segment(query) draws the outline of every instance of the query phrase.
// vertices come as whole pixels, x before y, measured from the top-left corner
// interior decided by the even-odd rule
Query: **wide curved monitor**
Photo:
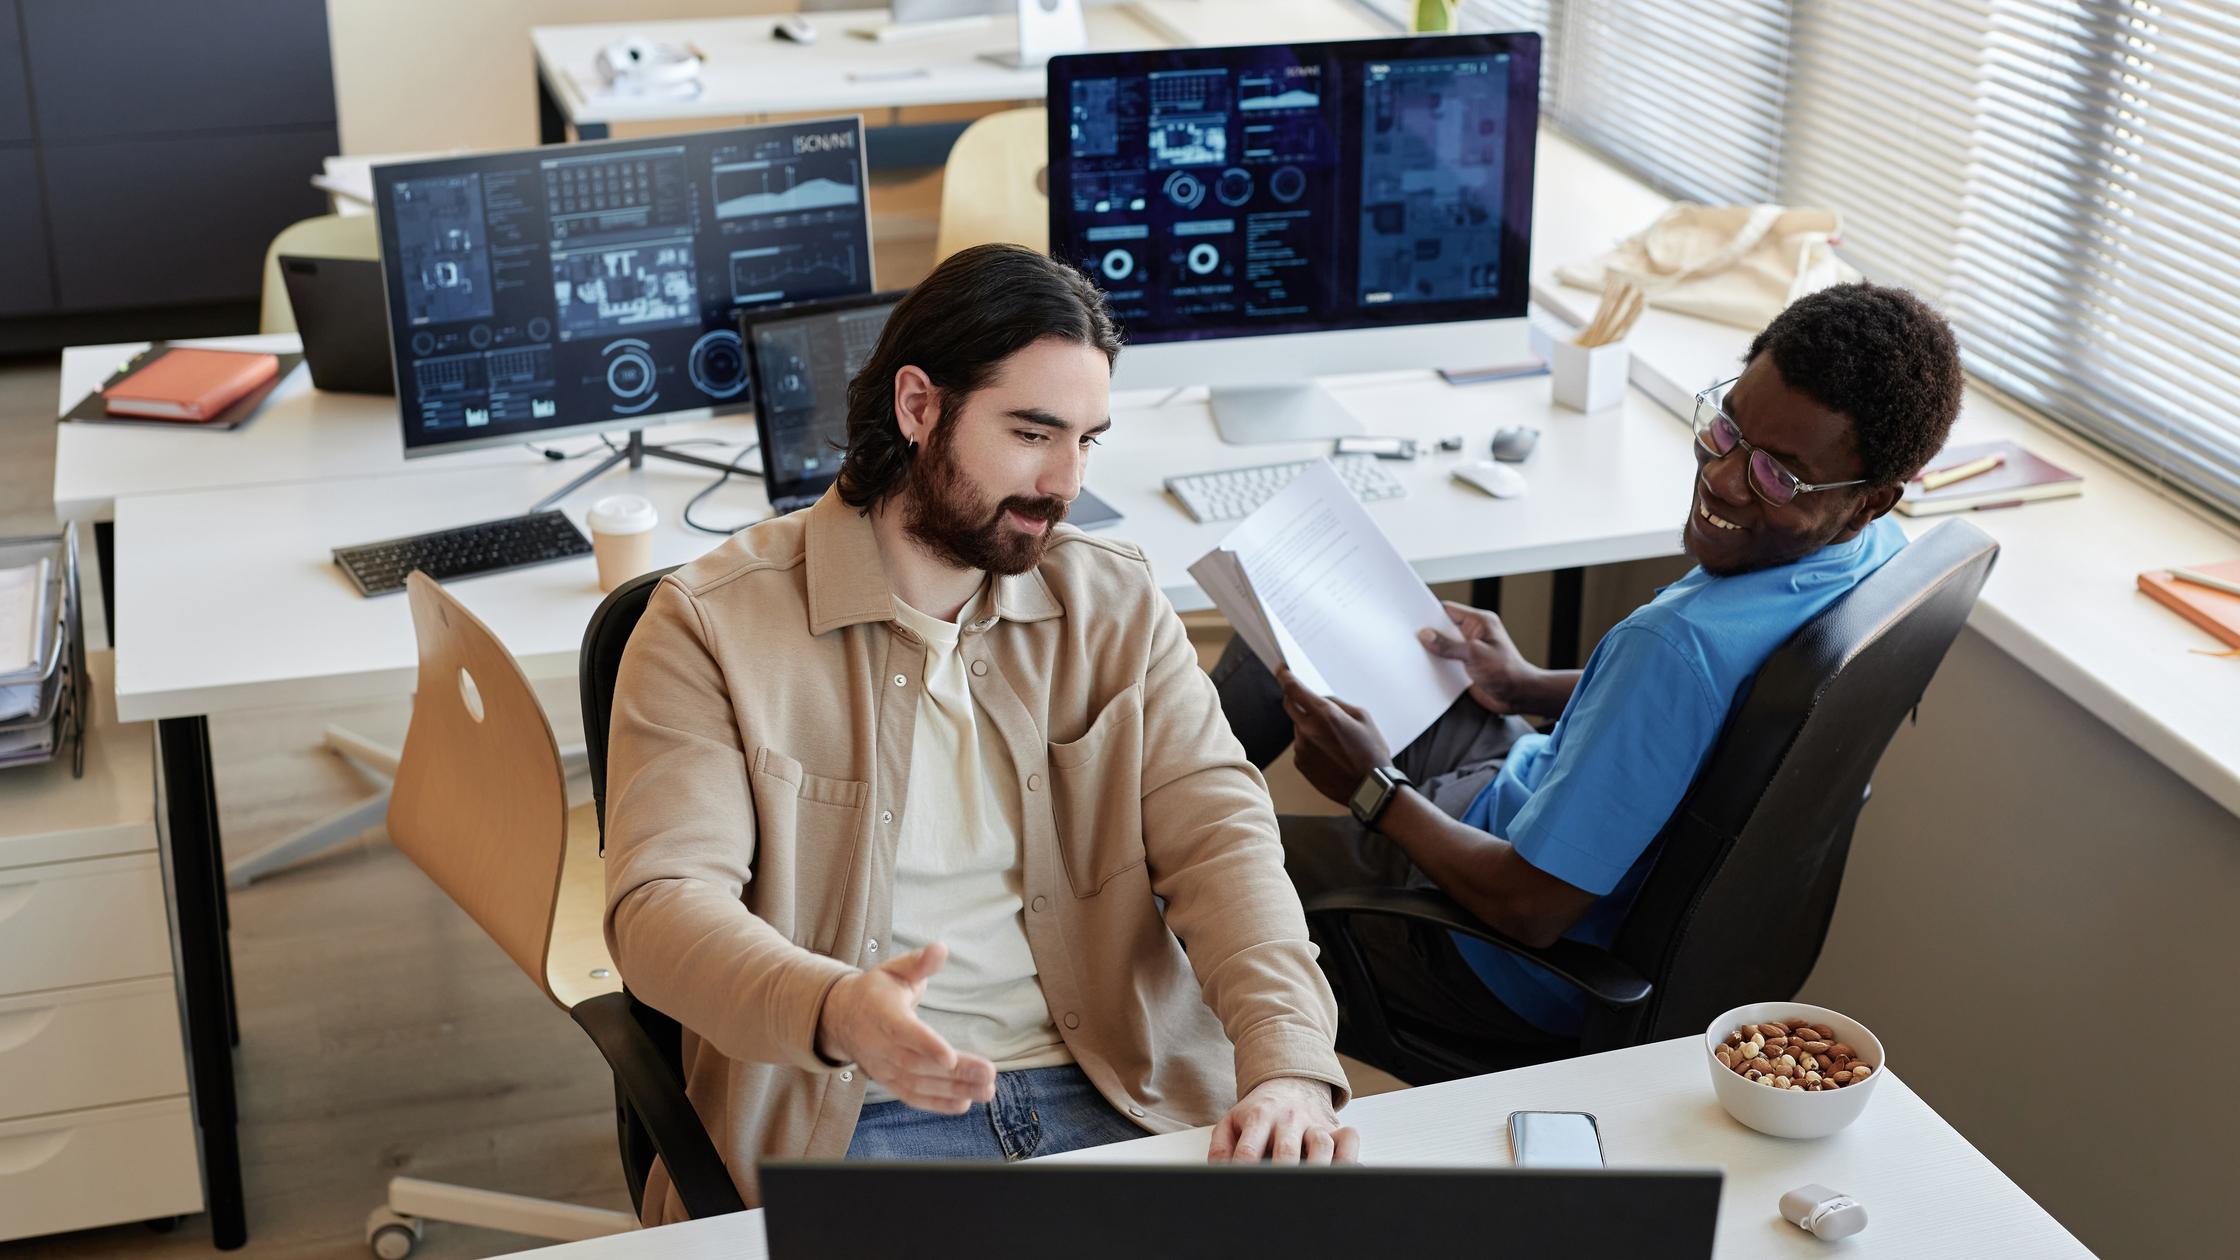
[[[852,117],[632,140],[566,145],[376,167],[374,191],[406,456],[574,433],[608,431],[748,410],[752,403],[748,364],[736,323],[742,308],[872,291],[862,121]]]
[[[1103,288],[1129,339],[1114,384],[1274,386],[1273,436],[1302,436],[1303,376],[1401,367],[1478,366],[1524,350],[1541,39],[1535,33],[1430,36],[1055,57],[1050,63],[1050,246]]]

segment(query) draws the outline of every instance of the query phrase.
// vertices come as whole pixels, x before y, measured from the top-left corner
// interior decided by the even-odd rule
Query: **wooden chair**
[[[1039,106],[997,112],[974,121],[957,139],[946,162],[935,248],[935,264],[966,247],[993,242],[1018,243],[1046,252],[1049,245],[1046,173],[1048,112]]]
[[[408,578],[408,596],[418,644],[419,672],[414,706],[386,818],[391,839],[507,953],[549,999],[583,1023],[579,1009],[621,989],[602,937],[604,894],[597,822],[590,805],[569,809],[562,757],[551,726],[517,662],[485,625],[435,582],[417,571]],[[630,1214],[399,1177],[390,1181],[388,1202],[369,1216],[366,1239],[384,1260],[403,1260],[421,1236],[423,1220],[441,1220],[567,1242],[635,1229],[638,1221]]]

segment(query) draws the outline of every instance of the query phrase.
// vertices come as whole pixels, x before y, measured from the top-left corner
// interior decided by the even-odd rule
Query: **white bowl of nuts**
[[[1787,1138],[1820,1138],[1841,1130],[1859,1116],[1887,1064],[1881,1042],[1864,1025],[1831,1009],[1798,1002],[1745,1004],[1721,1015],[1707,1028],[1704,1042],[1714,1090],[1723,1108],[1739,1122],[1768,1135]]]

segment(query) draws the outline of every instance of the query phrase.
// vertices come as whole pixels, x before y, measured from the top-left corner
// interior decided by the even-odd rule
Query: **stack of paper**
[[[47,659],[57,628],[57,614],[49,602],[50,560],[43,558],[37,562],[0,570],[0,723],[27,716],[38,710]]]
[[[1469,686],[1461,664],[1431,656],[1415,637],[1422,628],[1451,625],[1439,602],[1390,543],[1326,461],[1308,468],[1242,522],[1219,546],[1188,569],[1271,673],[1286,664],[1307,688],[1364,708],[1395,751],[1415,739]]]

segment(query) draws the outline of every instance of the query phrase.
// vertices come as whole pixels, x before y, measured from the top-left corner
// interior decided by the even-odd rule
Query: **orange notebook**
[[[2166,569],[2141,573],[2136,580],[2139,589],[2231,647],[2240,649],[2240,596],[2174,578]],[[2186,566],[2206,575],[2240,583],[2240,559],[2212,565]]]
[[[274,354],[173,347],[151,362],[105,389],[104,404],[107,414],[194,422],[209,420],[275,376],[279,360]]]

